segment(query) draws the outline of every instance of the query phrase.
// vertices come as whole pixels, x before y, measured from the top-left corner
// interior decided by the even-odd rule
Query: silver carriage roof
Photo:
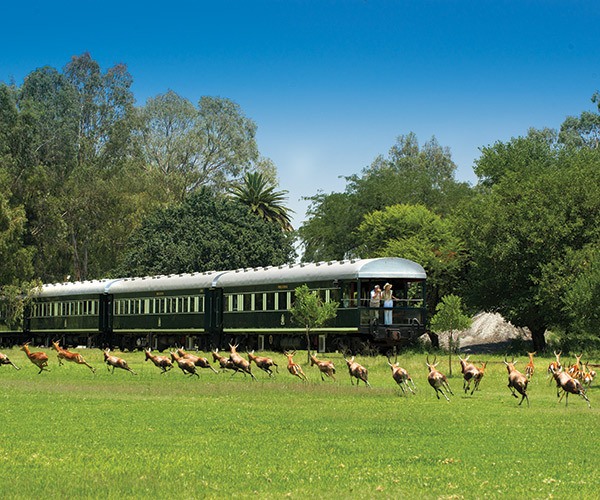
[[[43,297],[108,293],[117,295],[130,293],[168,290],[213,288],[220,287],[225,288],[284,283],[298,283],[339,280],[376,279],[408,279],[421,280],[426,279],[426,273],[423,267],[412,261],[401,258],[390,257],[386,258],[362,259],[350,260],[251,268],[217,272],[210,272],[122,279],[88,281],[84,282],[44,285],[39,295]]]
[[[79,282],[71,282],[48,284],[44,284],[39,292],[34,292],[34,296],[45,297],[66,296],[103,294],[117,280],[113,279],[104,279],[100,280],[96,280]]]
[[[368,278],[403,279],[426,279],[426,273],[422,266],[409,260],[400,258],[377,258],[375,259],[362,259],[281,266],[275,266],[267,268],[242,269],[225,273],[219,277],[217,286],[225,288],[236,286],[250,286],[271,283],[297,283],[339,280],[354,280]]]

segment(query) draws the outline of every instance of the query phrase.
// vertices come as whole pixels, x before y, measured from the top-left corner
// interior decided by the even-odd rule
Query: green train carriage
[[[296,286],[306,284],[326,301],[336,301],[339,305],[337,317],[328,325],[312,332],[314,347],[321,350],[358,346],[367,342],[381,347],[405,344],[425,333],[426,313],[426,273],[419,264],[400,258],[377,258],[290,265],[211,272],[45,285],[35,298],[25,321],[27,336],[42,343],[59,338],[65,345],[114,346],[126,349],[149,347],[161,349],[176,345],[206,350],[211,347],[226,347],[229,341],[241,342],[244,347],[259,349],[305,348],[303,326],[293,324],[291,314]],[[382,286],[387,282],[393,284],[394,294],[398,299],[392,308],[393,320],[388,326],[372,320],[378,315],[383,317],[383,311],[376,311],[369,307],[369,293],[375,284]]]

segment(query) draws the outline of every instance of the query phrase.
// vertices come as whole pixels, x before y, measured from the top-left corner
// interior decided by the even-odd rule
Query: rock
[[[528,328],[516,327],[506,320],[498,313],[480,312],[472,318],[472,324],[470,329],[454,332],[454,338],[459,340],[460,351],[468,352],[475,351],[504,350],[513,340],[531,341],[531,334]],[[448,349],[449,332],[444,332],[439,335],[440,341],[440,347]],[[426,335],[420,338],[425,342],[429,342],[429,338]]]

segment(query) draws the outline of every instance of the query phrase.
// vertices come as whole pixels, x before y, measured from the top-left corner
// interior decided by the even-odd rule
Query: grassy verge
[[[400,497],[471,498],[513,496],[524,498],[566,497],[575,493],[583,497],[597,497],[600,478],[595,459],[600,442],[599,389],[590,389],[591,411],[582,399],[571,395],[568,408],[557,404],[555,387],[546,380],[545,369],[550,359],[536,358],[536,373],[529,389],[531,407],[519,406],[506,387],[506,369],[497,356],[471,356],[490,363],[479,390],[472,396],[463,394],[459,367],[455,364],[450,384],[455,394],[450,403],[437,399],[427,382],[423,355],[401,355],[398,361],[410,371],[419,389],[416,395],[404,396],[395,385],[384,357],[356,359],[368,367],[372,389],[351,385],[342,357],[336,353],[324,357],[337,363],[337,381],[322,382],[316,368],[303,365],[310,382],[306,384],[286,373],[283,355],[273,354],[280,366],[278,375],[271,379],[255,368],[258,383],[244,376],[202,371],[199,379],[186,377],[176,368],[165,376],[139,353],[123,354],[138,376],[120,370],[112,374],[102,365],[100,351],[84,352],[86,359],[98,368],[95,376],[84,366],[59,366],[49,351],[51,372],[39,374],[21,351],[4,351],[22,370],[0,366],[0,496],[4,498],[64,498],[171,497],[196,498],[209,497],[313,498],[319,496],[346,498]],[[445,357],[437,368],[449,372]],[[295,360],[304,362],[306,353],[298,353]]]

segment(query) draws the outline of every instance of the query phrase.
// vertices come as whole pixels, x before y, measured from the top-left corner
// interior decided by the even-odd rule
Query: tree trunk
[[[545,326],[536,326],[535,327],[529,326],[532,336],[533,346],[533,350],[539,352],[544,352],[546,348],[546,343],[544,335],[546,330]]]
[[[449,376],[452,377],[452,353],[454,345],[454,343],[453,334],[451,330],[449,337],[449,347],[448,345],[449,351]]]
[[[427,334],[429,337],[433,348],[438,349],[439,347],[439,339],[438,335],[431,331],[427,331]]]
[[[310,337],[310,329],[307,325],[305,333],[307,342],[307,362],[311,363],[310,362],[311,356]]]

